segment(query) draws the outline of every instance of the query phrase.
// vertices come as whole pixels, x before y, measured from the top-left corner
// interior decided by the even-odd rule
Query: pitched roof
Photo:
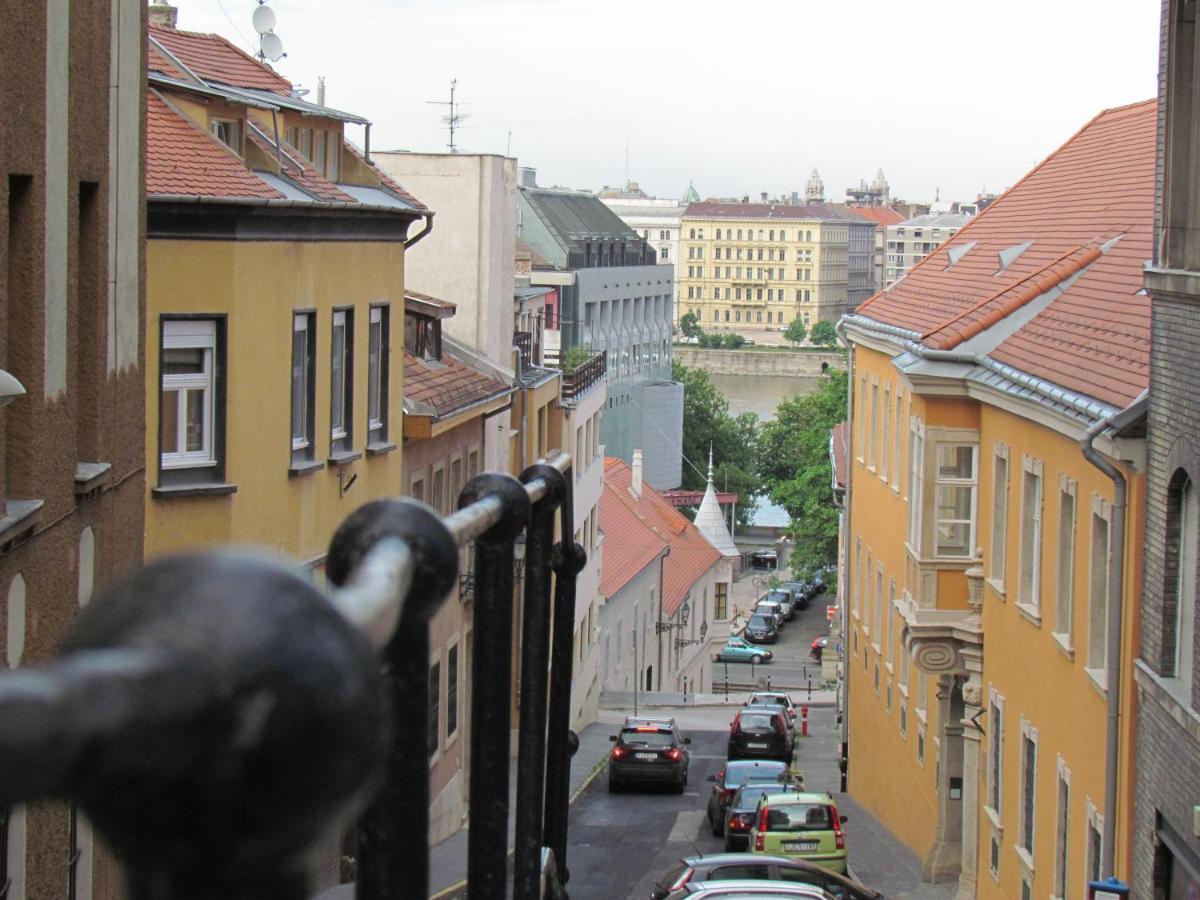
[[[440,361],[428,361],[420,359],[406,351],[404,355],[404,403],[406,415],[430,415],[441,418],[462,410],[480,401],[502,395],[511,390],[511,386],[490,374],[476,369],[444,353]]]
[[[849,215],[869,220],[883,226],[894,225],[904,221],[904,216],[894,209],[886,206],[872,207],[853,206],[846,204],[831,204],[836,208],[846,210]]]
[[[292,84],[267,66],[241,50],[219,35],[190,32],[173,28],[150,25],[148,29],[149,37],[156,41],[181,63],[202,79],[238,87],[264,90],[286,96],[292,93]]]
[[[989,358],[1108,404],[1126,406],[1148,385],[1150,303],[1141,291],[1143,265],[1152,255],[1154,218],[1157,102],[1148,101],[1101,112],[1061,147],[890,288],[859,305],[856,316],[913,331],[931,349],[952,349],[1020,311],[1030,319],[1011,319],[1017,327],[1007,336],[996,329],[997,345],[987,350]]]
[[[574,240],[637,240],[640,236],[624,222],[593,194],[559,190],[522,187],[520,192],[548,228],[564,245]]]
[[[695,517],[694,523],[706,540],[726,557],[740,557],[740,553],[729,531],[719,504],[713,481],[712,452],[710,448],[709,463],[706,488]]]
[[[252,120],[248,120],[247,137],[271,157],[281,160],[281,173],[293,181],[314,198],[324,201],[355,202],[355,198],[342,191],[334,184],[319,174],[313,165],[298,149],[281,138],[279,142],[280,152],[277,156],[274,140],[259,128]]]
[[[820,203],[798,204],[764,203],[741,203],[710,201],[690,203],[683,214],[683,218],[775,219],[796,220],[846,220],[852,218],[844,211],[831,204]]]
[[[267,184],[247,168],[242,160],[223,144],[171,108],[156,91],[147,92],[147,143],[146,188],[148,195],[239,197],[283,199],[285,195]]]
[[[652,547],[657,548],[647,561],[659,553],[664,545],[671,549],[663,563],[662,605],[664,615],[673,615],[694,585],[721,557],[721,553],[707,541],[697,528],[644,481],[640,499],[634,497],[630,490],[632,471],[621,459],[605,458],[605,483],[601,501],[601,515],[603,520],[605,504],[618,503],[625,507],[626,512],[609,510],[616,522],[612,530],[606,529],[601,578],[602,588],[605,583],[605,570],[608,569],[610,584],[621,577],[619,567],[648,553]],[[622,529],[619,523],[631,524],[628,512],[657,539],[651,542],[642,531]],[[622,584],[627,582],[647,564],[642,563]],[[610,544],[613,558],[610,563]]]

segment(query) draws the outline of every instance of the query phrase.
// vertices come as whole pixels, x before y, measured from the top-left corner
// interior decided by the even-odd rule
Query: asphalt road
[[[768,664],[731,663],[715,662],[713,672],[713,690],[718,693],[727,669],[729,681],[736,683],[755,682],[759,677],[769,676],[774,684],[795,688],[805,687],[811,676],[814,688],[820,685],[820,667],[810,655],[812,642],[817,636],[831,635],[825,613],[828,594],[812,598],[807,609],[797,610],[794,617],[780,630],[778,643],[761,645],[774,653],[774,659]]]

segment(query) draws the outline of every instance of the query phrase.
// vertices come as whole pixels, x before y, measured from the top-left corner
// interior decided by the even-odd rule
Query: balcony
[[[519,351],[521,371],[530,368],[534,365],[533,356],[533,336],[531,332],[519,331],[515,331],[513,335],[513,348]]]
[[[561,388],[561,402],[566,403],[574,403],[594,386],[606,378],[607,370],[607,350],[590,354],[589,358],[569,370],[564,364]]]

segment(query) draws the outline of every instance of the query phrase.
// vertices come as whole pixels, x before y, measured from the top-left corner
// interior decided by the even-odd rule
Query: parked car
[[[774,656],[772,652],[756,646],[737,636],[729,637],[724,647],[714,657],[714,661],[721,662],[749,662],[755,664],[770,662]]]
[[[752,694],[747,702],[747,706],[761,705],[782,706],[787,713],[790,720],[794,721],[797,715],[797,708],[790,695],[782,691],[760,691]]]
[[[771,616],[777,629],[782,628],[786,620],[786,616],[781,605],[778,601],[762,600],[757,603],[753,612]]]
[[[845,873],[847,865],[847,846],[842,825],[847,819],[839,814],[831,795],[827,793],[773,794],[760,801],[750,837],[751,852],[808,860],[826,867],[835,872]]]
[[[749,850],[749,834],[753,824],[758,804],[763,796],[776,793],[794,792],[795,788],[787,784],[770,784],[750,783],[739,787],[728,804],[725,816],[725,850],[730,851],[738,851]],[[756,877],[749,875],[740,875],[736,877]]]
[[[810,600],[815,594],[811,584],[803,581],[790,581],[781,583],[780,589],[789,591],[793,597],[797,609],[802,610],[807,608]]]
[[[814,900],[833,900],[832,895],[816,885],[797,883],[774,882],[765,880],[735,880],[714,881],[689,883],[682,890],[669,895],[670,900],[682,900],[687,897],[696,900],[792,900],[792,898],[814,898]]]
[[[858,882],[810,862],[762,854],[736,853],[715,853],[682,858],[670,867],[652,888],[649,900],[662,900],[672,893],[685,890],[691,885],[734,879],[748,879],[792,883],[806,883],[821,887],[838,900],[882,900],[882,894]]]
[[[795,598],[791,591],[782,587],[778,587],[770,590],[764,596],[759,598],[759,603],[763,600],[771,600],[778,601],[785,615],[786,619],[791,620],[795,612]]]
[[[794,750],[794,733],[786,712],[780,707],[747,707],[737,713],[731,725],[728,743],[728,759],[733,760],[749,758],[775,759],[790,765]]]
[[[719,837],[723,834],[726,809],[737,788],[746,783],[774,784],[787,785],[790,778],[787,765],[779,761],[745,760],[746,761],[728,761],[715,776],[709,776],[708,781],[714,783],[707,806],[707,818],[713,835]]]
[[[608,790],[615,792],[630,784],[664,784],[672,786],[677,793],[682,793],[687,786],[689,758],[687,747],[691,742],[690,738],[683,737],[673,719],[639,718],[629,717],[618,735],[609,736],[614,743],[608,762]]]
[[[746,640],[756,643],[776,643],[778,639],[778,629],[774,621],[774,617],[759,613],[752,613],[743,629],[742,635]]]

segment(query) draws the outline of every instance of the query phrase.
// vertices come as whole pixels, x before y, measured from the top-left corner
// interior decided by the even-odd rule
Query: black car
[[[822,888],[839,900],[882,900],[883,895],[848,877],[834,873],[816,863],[762,854],[736,853],[724,853],[694,856],[681,859],[669,868],[653,887],[649,900],[664,900],[670,893],[686,890],[688,884],[710,881],[736,879],[765,879],[775,881],[812,884]]]
[[[813,587],[809,582],[801,581],[782,582],[780,589],[788,591],[792,595],[796,609],[803,610],[808,608],[809,602],[816,593]]]
[[[690,738],[683,737],[672,719],[627,718],[619,734],[610,736],[614,744],[608,761],[608,790],[615,793],[627,785],[638,784],[670,785],[678,793],[682,793],[687,785],[689,756],[686,746],[691,743]]]
[[[719,837],[724,833],[724,827],[726,808],[739,786],[750,783],[787,785],[789,781],[788,767],[783,762],[758,760],[728,761],[716,776],[709,776],[709,781],[714,783],[708,803],[707,818],[713,834]]]
[[[725,818],[725,847],[726,851],[749,850],[749,836],[759,801],[764,795],[794,791],[795,787],[789,784],[769,784],[751,783],[740,786],[727,806]]]
[[[775,623],[774,617],[754,612],[749,618],[743,630],[743,635],[746,640],[756,643],[776,643],[778,639],[778,630]]]
[[[728,743],[728,759],[733,760],[750,758],[765,759],[775,759],[790,765],[794,749],[794,735],[786,712],[781,706],[744,707],[732,721]]]

